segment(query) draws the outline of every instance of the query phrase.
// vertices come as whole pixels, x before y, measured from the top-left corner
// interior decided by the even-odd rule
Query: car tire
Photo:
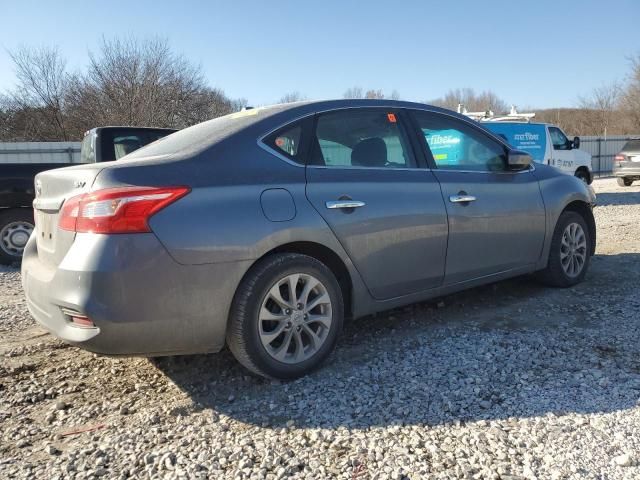
[[[21,260],[24,246],[34,227],[33,213],[31,209],[23,208],[11,209],[0,211],[0,263],[4,265],[11,265]]]
[[[631,179],[623,177],[618,177],[617,180],[617,184],[620,186],[628,187],[632,185],[633,181]]]
[[[226,336],[227,343],[235,358],[250,371],[261,376],[278,379],[291,379],[303,376],[319,366],[333,350],[342,327],[344,315],[344,309],[342,291],[332,271],[317,259],[306,255],[289,253],[271,255],[260,261],[247,273],[234,296]],[[294,301],[291,294],[292,290],[296,292]]]
[[[589,268],[591,255],[591,241],[589,229],[585,220],[580,214],[572,211],[565,211],[560,215],[552,237],[547,268],[537,273],[538,280],[549,286],[567,288],[577,284],[583,281]]]
[[[591,183],[591,177],[587,170],[582,169],[578,169],[575,173],[575,177],[579,179],[588,185]]]

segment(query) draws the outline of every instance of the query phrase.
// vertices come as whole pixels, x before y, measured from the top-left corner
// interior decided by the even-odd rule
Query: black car
[[[32,203],[35,195],[34,186],[34,177],[40,172],[66,166],[60,163],[10,163],[0,165],[0,264],[10,264],[19,260],[34,226]],[[110,126],[91,129],[84,134],[81,150],[81,164],[94,163],[116,160],[139,148],[175,132],[175,129],[143,127],[116,127]]]

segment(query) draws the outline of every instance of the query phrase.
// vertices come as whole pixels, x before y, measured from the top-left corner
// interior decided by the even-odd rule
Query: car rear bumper
[[[635,162],[627,161],[629,162],[614,163],[612,171],[613,175],[617,177],[636,177],[640,178],[640,162]]]
[[[220,350],[224,344],[229,308],[236,288],[249,262],[241,262],[199,265],[181,265],[174,261],[154,234],[112,235],[79,234],[59,266],[48,264],[38,257],[36,241],[33,234],[25,249],[22,264],[22,280],[29,310],[39,323],[59,338],[93,352],[110,355],[140,355],[144,356],[212,352]],[[85,315],[94,323],[95,327],[76,326],[71,321],[69,311]]]

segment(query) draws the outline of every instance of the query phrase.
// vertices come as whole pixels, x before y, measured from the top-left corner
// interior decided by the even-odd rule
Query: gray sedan
[[[219,351],[226,344],[247,369],[270,378],[295,378],[320,365],[334,347],[345,317],[358,317],[534,271],[546,284],[566,288],[584,280],[595,246],[596,230],[592,209],[596,197],[586,184],[553,168],[533,163],[528,154],[511,149],[504,141],[467,118],[445,110],[420,104],[382,100],[342,100],[291,104],[245,110],[174,133],[115,162],[79,166],[44,172],[36,177],[35,229],[24,251],[22,278],[30,312],[42,325],[67,342],[103,354],[149,356]]]
[[[631,186],[633,182],[640,179],[640,139],[627,141],[623,148],[614,158],[612,173],[617,179],[618,186]]]

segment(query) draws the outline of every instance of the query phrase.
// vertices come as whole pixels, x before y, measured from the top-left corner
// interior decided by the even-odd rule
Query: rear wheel
[[[298,254],[277,254],[266,258],[253,267],[241,284],[234,299],[227,332],[227,342],[233,354],[239,362],[254,373],[271,378],[288,379],[299,377],[316,368],[333,350],[342,327],[344,311],[342,294],[335,276],[325,265],[314,258]]]
[[[13,209],[4,211],[0,211],[0,263],[7,265],[12,264],[20,260],[26,244],[34,228],[33,216],[31,209]]]
[[[624,177],[618,177],[617,179],[617,183],[619,186],[623,186],[627,187],[632,185],[633,181],[634,180]]]
[[[562,213],[556,225],[552,239],[547,268],[538,273],[538,278],[545,284],[556,287],[569,287],[582,282],[587,272],[590,261],[591,240],[588,227],[583,217],[574,211],[567,211]]]

